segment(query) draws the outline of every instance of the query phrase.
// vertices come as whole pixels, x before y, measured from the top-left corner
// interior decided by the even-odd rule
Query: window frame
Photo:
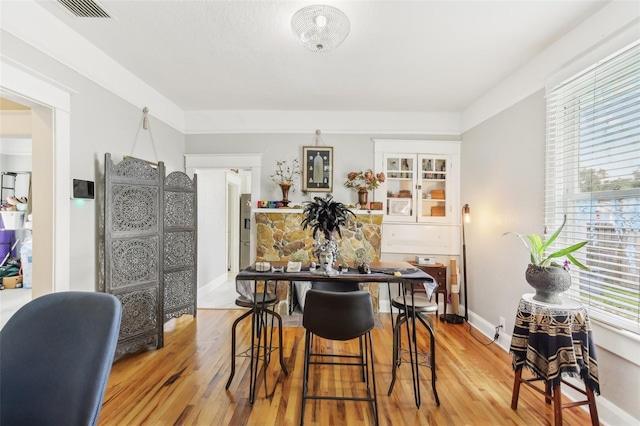
[[[631,164],[637,159],[640,165],[640,138],[633,133],[639,126],[624,119],[636,120],[635,114],[640,114],[640,106],[635,107],[634,94],[640,90],[640,43],[636,42],[559,84],[547,90],[547,133],[545,165],[545,222],[548,228],[555,230],[562,222],[564,215],[568,216],[567,226],[554,245],[549,248],[551,252],[586,239],[591,243],[574,256],[583,263],[589,265],[589,257],[597,257],[607,250],[611,253],[611,269],[605,268],[588,272],[572,269],[572,287],[565,295],[576,299],[587,307],[592,318],[640,337],[640,268],[638,255],[640,244],[632,244],[632,249],[603,249],[607,239],[596,230],[604,228],[604,222],[599,222],[598,209],[613,201],[614,206],[608,216],[614,218],[610,234],[619,237],[621,231],[629,230],[638,234],[640,225],[616,226],[619,217],[629,216],[638,218],[640,211],[640,186],[628,189],[583,191],[581,187],[581,162],[587,156],[579,151],[586,141],[596,141],[591,146],[595,158],[599,160],[606,156],[598,151],[602,146],[610,147],[610,134],[615,138],[627,130],[627,123],[632,131],[628,141]],[[614,288],[618,279],[623,285],[626,279],[614,277],[616,262],[628,260],[623,255],[630,250],[632,255],[624,266],[635,272],[636,281],[630,280],[631,290],[630,319],[618,314],[628,309],[623,303],[615,306],[618,288]],[[630,63],[628,74],[631,79],[630,88],[630,106],[616,100],[617,93],[609,90],[628,87],[615,81],[608,83],[607,75],[617,75],[615,67],[626,60]],[[612,200],[626,200],[635,211],[624,213],[625,202],[617,203]],[[621,122],[610,120],[612,110],[614,116],[623,118]],[[610,310],[599,307],[599,303],[610,306]],[[583,104],[591,104],[593,109],[584,108]],[[623,90],[618,96],[628,96]],[[628,106],[632,113],[623,112]],[[625,277],[625,273],[619,272],[619,277]],[[593,264],[604,263],[600,259]],[[591,88],[590,78],[595,82]],[[616,129],[609,134],[608,129]],[[598,136],[599,132],[608,136]],[[587,117],[585,111],[592,115]]]

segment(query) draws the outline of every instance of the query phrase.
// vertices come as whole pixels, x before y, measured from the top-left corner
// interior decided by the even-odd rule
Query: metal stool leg
[[[231,371],[230,376],[226,384],[225,389],[229,388],[235,374],[235,369],[236,347],[236,329],[239,322],[249,316],[253,312],[250,310],[243,314],[235,320],[232,326],[232,334],[231,367]]]
[[[432,378],[432,388],[437,406],[441,405],[439,399],[437,392],[436,385],[437,378],[436,365],[435,340],[435,334],[433,328],[433,323],[430,317],[424,317],[423,315],[417,314],[417,317],[420,321],[427,329],[429,333],[430,337],[430,354],[429,365],[431,370]]]
[[[411,363],[414,392],[416,407],[419,408],[421,403],[421,399],[419,381],[418,357],[417,342],[415,317],[416,315],[415,310],[412,310],[411,321],[411,327],[409,327],[409,321],[406,322],[406,328],[408,340],[410,363]],[[413,338],[413,349],[410,345]],[[415,356],[415,362],[413,361]]]
[[[399,368],[401,361],[401,357],[400,353],[401,349],[400,335],[401,329],[401,325],[406,321],[406,317],[401,312],[396,319],[396,323],[393,329],[393,347],[392,376],[392,380],[388,392],[388,396],[390,396],[393,390],[396,379],[397,369]]]
[[[268,313],[276,318],[278,322],[278,331],[279,335],[278,336],[279,340],[278,345],[279,343],[278,351],[279,349],[279,359],[281,367],[285,375],[288,376],[288,371],[286,367],[284,362],[283,349],[283,341],[282,322],[282,318],[278,313],[272,310]]]

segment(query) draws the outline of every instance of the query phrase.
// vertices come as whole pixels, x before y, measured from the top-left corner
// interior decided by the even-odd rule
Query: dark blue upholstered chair
[[[115,296],[106,293],[69,291],[45,295],[32,300],[17,311],[0,331],[0,425],[96,425],[114,356],[119,332],[121,316],[121,303]]]

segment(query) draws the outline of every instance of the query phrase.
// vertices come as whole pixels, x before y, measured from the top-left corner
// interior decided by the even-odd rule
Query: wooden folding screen
[[[164,162],[159,162],[156,167],[136,158],[126,158],[116,165],[112,162],[110,154],[105,154],[104,227],[104,291],[116,295],[122,303],[123,313],[116,356],[154,346],[158,348],[163,347],[163,325],[166,319],[188,313],[195,316],[197,295],[196,272],[197,247],[196,242],[196,208],[197,204],[196,181],[192,182],[185,173],[175,172],[165,178]]]
[[[164,308],[164,321],[186,314],[196,316],[197,302],[197,211],[197,176],[192,180],[185,174],[181,172],[173,172],[165,178],[164,197]]]

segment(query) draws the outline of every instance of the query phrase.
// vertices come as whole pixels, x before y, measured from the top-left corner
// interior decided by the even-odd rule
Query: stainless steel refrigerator
[[[240,257],[239,255],[240,263],[240,270],[244,269],[250,266],[250,243],[251,221],[251,201],[250,194],[242,194],[240,198]]]

